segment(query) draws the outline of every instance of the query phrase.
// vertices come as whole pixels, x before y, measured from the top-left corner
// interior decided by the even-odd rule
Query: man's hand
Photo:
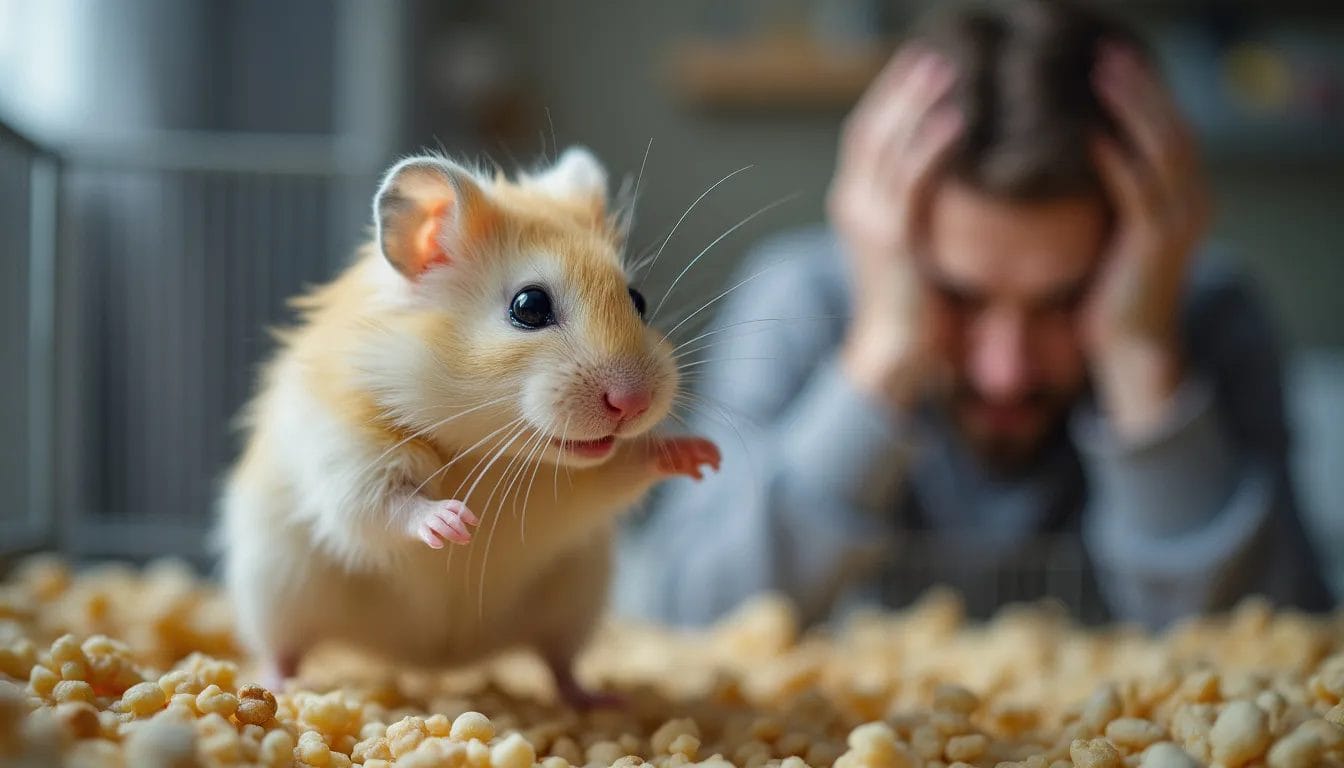
[[[1182,295],[1192,255],[1207,227],[1209,203],[1192,135],[1171,99],[1147,64],[1132,50],[1116,46],[1102,50],[1094,76],[1096,91],[1114,118],[1128,146],[1099,136],[1094,149],[1096,163],[1117,215],[1110,250],[1105,254],[1100,279],[1086,309],[1086,334],[1094,373],[1113,427],[1122,437],[1133,438],[1147,434],[1160,420],[1181,375],[1178,322]]]
[[[842,365],[857,387],[899,406],[907,405],[916,392],[931,329],[927,314],[929,299],[912,262],[918,239],[916,224],[924,210],[934,170],[961,130],[961,117],[954,108],[937,105],[955,81],[954,69],[945,58],[911,47],[899,53],[874,82],[847,121],[841,141],[837,171],[828,196],[828,215],[852,263],[854,315],[842,352]]]

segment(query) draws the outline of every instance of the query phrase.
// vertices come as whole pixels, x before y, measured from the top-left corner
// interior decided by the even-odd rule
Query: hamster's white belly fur
[[[527,563],[525,547],[494,545],[489,559],[509,566],[482,567],[484,540],[449,550],[408,553],[406,560],[391,568],[354,572],[315,549],[306,551],[307,562],[296,567],[293,548],[262,543],[231,551],[229,575],[234,595],[245,595],[237,606],[245,627],[255,627],[251,645],[282,655],[301,651],[322,640],[342,640],[404,662],[431,665],[464,663],[517,644],[544,644],[551,634],[564,634],[565,616],[556,617],[561,626],[551,627],[539,619],[547,605],[540,597],[562,593],[573,623],[584,611],[583,602],[591,602],[600,609],[607,574],[608,534],[598,530],[590,541],[562,561],[573,568],[554,567],[559,563]]]
[[[224,493],[221,535],[225,573],[244,641],[257,652],[274,658],[301,654],[318,642],[340,639],[406,663],[438,665],[463,663],[521,643],[561,658],[576,651],[603,607],[608,579],[612,513],[566,508],[564,470],[560,470],[558,496],[547,465],[523,511],[521,498],[483,507],[473,506],[481,520],[471,543],[434,551],[405,531],[388,529],[375,498],[365,498],[339,480],[356,477],[377,457],[345,431],[349,428],[304,393],[294,365],[279,367],[273,387],[257,405],[268,412],[258,421],[273,433],[260,434]],[[488,490],[504,480],[507,460],[501,460],[478,486]],[[477,505],[490,494],[477,490]],[[445,478],[458,487],[462,475]]]

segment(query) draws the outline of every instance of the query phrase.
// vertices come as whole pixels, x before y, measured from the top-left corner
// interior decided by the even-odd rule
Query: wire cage
[[[0,349],[0,387],[13,395],[0,403],[0,442],[4,447],[0,554],[53,547],[76,558],[111,556],[138,559],[170,554],[202,562],[218,477],[235,450],[231,421],[250,393],[257,365],[271,349],[267,328],[286,321],[286,299],[333,273],[352,250],[367,211],[364,199],[375,174],[348,168],[330,138],[169,135],[135,150],[101,151],[59,158],[6,128],[0,135],[0,236],[3,240],[4,339]]]
[[[33,59],[43,30],[98,36],[100,46],[65,51],[49,80],[35,84],[26,65],[0,72],[23,98],[6,100],[6,116],[41,136],[37,142],[0,123],[0,394],[0,566],[11,554],[49,548],[76,559],[107,557],[142,559],[171,554],[203,563],[218,481],[237,445],[230,423],[250,393],[258,364],[271,349],[268,328],[289,321],[285,300],[333,274],[353,253],[369,222],[369,195],[402,130],[403,94],[411,52],[420,43],[408,4],[305,0],[278,13],[266,3],[185,4],[162,0],[136,0],[114,10],[50,7],[7,15],[9,65]]]
[[[49,541],[54,529],[54,477],[52,472],[54,421],[53,417],[55,288],[58,177],[59,167],[54,156],[0,123],[0,245],[0,391],[8,395],[0,399],[0,537],[0,551],[33,548]]]

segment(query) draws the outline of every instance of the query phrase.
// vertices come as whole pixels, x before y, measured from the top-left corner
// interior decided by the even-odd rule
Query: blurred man
[[[1182,615],[1224,607],[1249,592],[1316,610],[1332,604],[1297,516],[1289,480],[1278,352],[1264,316],[1240,285],[1195,256],[1207,229],[1209,203],[1192,138],[1138,40],[1090,12],[1055,2],[1026,2],[947,17],[898,53],[847,120],[828,202],[831,229],[779,238],[752,257],[744,275],[772,266],[730,295],[698,386],[703,417],[694,429],[716,434],[725,455],[723,472],[668,498],[651,519],[642,609],[672,622],[708,621],[759,590],[782,590],[815,620],[846,598],[900,602],[928,583],[946,582],[998,602],[1059,592],[1059,571],[1075,563],[1080,602],[1104,606],[1111,617],[1159,626]]]

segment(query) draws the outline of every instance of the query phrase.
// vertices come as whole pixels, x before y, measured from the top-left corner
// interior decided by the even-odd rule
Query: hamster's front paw
[[[464,544],[471,542],[472,535],[467,526],[475,526],[479,524],[479,518],[462,502],[457,500],[437,501],[422,501],[417,510],[417,518],[413,524],[414,535],[433,549],[440,549],[448,542]]]
[[[698,480],[703,477],[701,465],[709,465],[715,472],[720,468],[721,456],[719,450],[714,443],[704,438],[685,436],[657,438],[652,448],[658,472],[668,475],[684,475]]]

